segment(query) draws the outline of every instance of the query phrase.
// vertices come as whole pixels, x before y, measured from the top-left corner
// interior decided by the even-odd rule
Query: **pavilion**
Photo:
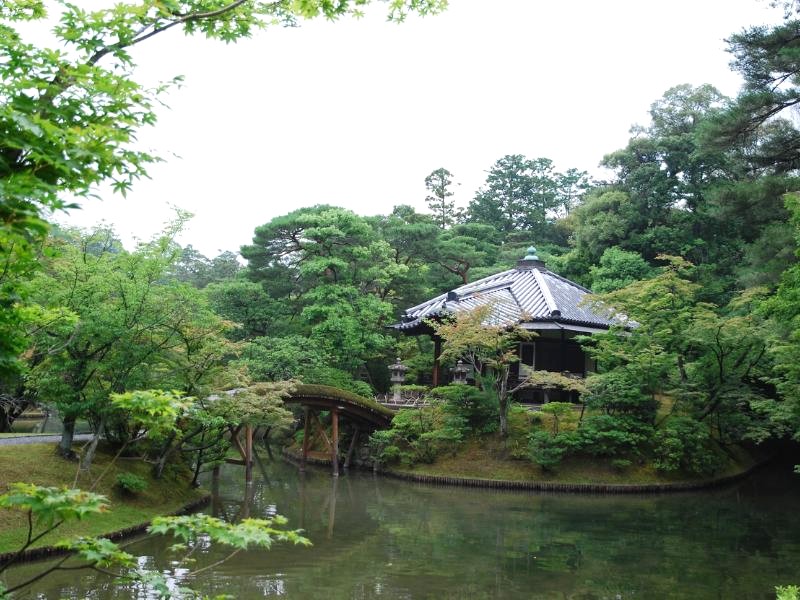
[[[511,384],[519,380],[520,364],[532,369],[557,372],[573,377],[585,377],[587,373],[595,370],[596,365],[575,340],[576,336],[606,331],[613,325],[622,324],[622,320],[602,313],[586,302],[589,290],[550,271],[537,255],[535,247],[529,247],[525,257],[517,262],[516,267],[459,287],[406,310],[399,321],[393,328],[407,335],[430,335],[434,342],[434,363],[430,381],[434,387],[448,383],[448,374],[442,371],[439,359],[442,340],[436,336],[429,322],[450,314],[488,304],[492,306],[491,323],[495,325],[517,325],[538,335],[530,341],[519,343],[519,362],[512,367]],[[547,398],[541,389],[524,389],[517,392],[517,400],[523,402],[541,402]],[[548,399],[555,399],[551,393]]]

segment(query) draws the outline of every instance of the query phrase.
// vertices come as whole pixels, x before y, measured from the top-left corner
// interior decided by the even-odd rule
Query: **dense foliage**
[[[174,241],[187,215],[181,215],[156,238],[127,250],[106,227],[91,231],[57,230],[45,219],[106,181],[123,194],[156,158],[133,147],[137,130],[156,121],[153,107],[167,89],[146,90],[136,82],[131,48],[174,27],[231,42],[265,26],[358,13],[364,0],[277,2],[144,1],[89,13],[65,3],[55,31],[68,53],[26,44],[14,28],[19,21],[44,19],[43,2],[16,0],[0,6],[0,99],[0,430],[32,402],[57,410],[66,425],[61,453],[71,455],[73,423],[85,418],[96,433],[81,462],[87,465],[101,436],[152,461],[158,477],[171,461],[188,463],[198,473],[221,460],[228,439],[247,426],[288,433],[297,422],[281,401],[301,383],[340,388],[366,398],[390,388],[386,366],[398,355],[410,366],[414,383],[425,383],[433,361],[430,339],[402,339],[387,328],[406,307],[514,264],[534,241],[551,270],[595,289],[599,308],[628,316],[627,326],[582,341],[600,367],[580,388],[582,408],[552,402],[540,415],[525,417],[524,444],[508,422],[513,410],[509,377],[522,331],[487,325],[480,311],[436,325],[446,367],[461,358],[471,365],[478,387],[446,387],[431,394],[440,399],[424,410],[399,412],[391,429],[374,435],[370,443],[383,461],[428,462],[474,436],[504,436],[514,457],[526,456],[548,471],[569,456],[598,457],[621,469],[645,462],[664,472],[715,474],[739,446],[800,437],[800,201],[798,197],[798,130],[785,111],[798,104],[796,13],[774,28],[751,28],[730,38],[730,50],[746,84],[737,98],[726,98],[711,85],[676,84],[650,106],[650,123],[634,126],[628,144],[601,159],[612,177],[596,183],[575,166],[560,171],[550,159],[511,154],[497,158],[468,206],[455,206],[451,187],[457,176],[440,166],[424,179],[428,195],[407,202],[428,205],[429,213],[399,204],[389,214],[365,217],[339,207],[319,204],[296,209],[256,227],[251,242],[211,259]],[[442,9],[442,0],[394,0],[386,3],[390,18]],[[567,386],[557,375],[545,375],[527,385]],[[18,489],[32,497],[45,491]]]
[[[429,213],[401,204],[386,215],[364,217],[335,206],[302,207],[256,227],[251,243],[211,258],[174,242],[187,216],[182,214],[156,238],[127,250],[109,229],[59,230],[47,222],[48,214],[73,206],[104,182],[123,194],[159,159],[135,146],[137,131],[156,122],[154,108],[178,79],[151,90],[137,83],[133,48],[172,29],[231,42],[271,25],[291,26],[307,18],[358,15],[369,0],[287,1],[141,0],[91,12],[62,1],[54,32],[59,50],[28,44],[17,31],[19,22],[45,20],[45,2],[14,0],[0,5],[0,363],[0,432],[33,403],[56,411],[65,424],[60,453],[73,456],[72,432],[78,419],[89,421],[95,435],[81,453],[75,480],[93,488],[109,469],[86,481],[100,439],[153,465],[153,476],[190,466],[195,484],[201,472],[219,463],[244,427],[259,428],[266,436],[291,433],[298,421],[282,402],[289,394],[338,388],[334,394],[385,413],[370,397],[389,388],[386,366],[400,354],[416,383],[426,383],[433,356],[430,339],[400,339],[387,329],[403,308],[512,265],[534,241],[551,269],[600,292],[597,306],[628,317],[627,326],[582,340],[600,370],[581,384],[555,373],[539,373],[521,385],[581,393],[581,406],[551,401],[536,415],[514,406],[508,379],[522,331],[489,326],[480,310],[437,325],[446,367],[460,358],[470,364],[477,386],[452,385],[432,390],[428,407],[398,412],[389,429],[371,435],[372,454],[380,461],[407,464],[434,461],[474,440],[500,436],[507,457],[530,460],[550,472],[571,457],[596,459],[622,471],[647,465],[661,472],[713,476],[744,446],[800,438],[800,205],[798,193],[800,133],[789,111],[800,102],[797,19],[791,2],[781,26],[751,28],[731,36],[728,45],[745,84],[737,98],[726,98],[711,85],[675,85],[651,105],[649,124],[633,126],[630,142],[601,159],[613,176],[599,183],[572,165],[560,171],[549,158],[507,154],[488,166],[487,178],[466,207],[453,202],[454,173],[441,166],[425,177],[426,198],[408,198]],[[150,533],[176,537],[174,569],[190,569],[193,549],[209,540],[236,550],[282,541],[308,543],[279,517],[231,524],[202,515],[154,520]],[[66,522],[107,510],[107,499],[88,491],[18,484],[0,498],[0,507],[27,513],[30,528],[22,551]],[[74,553],[46,569],[96,568],[142,583],[161,596],[180,593],[109,540],[81,538],[64,543]],[[446,0],[393,0],[384,3],[391,20],[442,10]],[[135,474],[120,474],[115,486],[127,495],[144,492],[145,481]],[[0,586],[2,597],[34,584],[41,574],[8,590]],[[796,588],[782,588],[781,596],[796,597]],[[0,575],[22,555],[0,564]]]

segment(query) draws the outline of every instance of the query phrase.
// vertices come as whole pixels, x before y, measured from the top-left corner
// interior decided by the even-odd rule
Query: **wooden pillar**
[[[300,529],[305,529],[306,501],[306,486],[305,473],[301,473],[299,479],[299,486],[298,490],[299,496],[299,524]]]
[[[339,473],[338,456],[338,410],[334,408],[331,411],[332,431],[331,450],[332,473],[334,477],[338,477]]]
[[[246,483],[243,495],[243,499],[238,516],[238,521],[250,518],[253,503],[254,501],[255,487],[249,479]]]
[[[356,427],[354,430],[353,435],[347,454],[344,465],[345,470],[349,469],[353,452],[355,448],[359,434],[359,429]]]
[[[241,425],[231,429],[231,441],[241,456],[243,461],[246,461],[246,451],[243,447],[239,438],[242,427]]]
[[[439,386],[440,382],[440,367],[441,343],[441,339],[435,336],[434,341],[434,360],[432,376],[432,386],[435,387]]]
[[[302,450],[302,456],[300,468],[302,472],[306,470],[307,459],[310,439],[309,441],[310,428],[309,426],[310,416],[310,412],[308,407],[304,407],[304,432]]]
[[[253,452],[253,429],[252,425],[246,425],[245,430],[245,479],[248,484],[252,482]]]
[[[220,466],[216,465],[212,471],[211,498],[211,508],[212,516],[216,517],[220,515],[222,511],[219,489],[220,485]]]
[[[336,502],[338,479],[334,478],[332,481],[331,495],[329,505],[327,539],[332,539],[334,531],[336,507]]]

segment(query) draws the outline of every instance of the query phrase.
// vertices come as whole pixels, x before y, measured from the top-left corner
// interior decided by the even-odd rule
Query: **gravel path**
[[[9,445],[18,445],[25,444],[46,443],[60,440],[61,436],[60,434],[53,434],[51,435],[21,436],[17,437],[0,438],[0,446]],[[92,439],[92,434],[76,434],[73,438],[74,441],[86,441]]]

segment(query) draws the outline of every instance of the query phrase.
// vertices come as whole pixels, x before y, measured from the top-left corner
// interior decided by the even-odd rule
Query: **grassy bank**
[[[64,525],[51,535],[42,539],[34,546],[50,546],[62,539],[76,535],[98,536],[134,526],[150,520],[156,516],[173,512],[204,495],[202,491],[189,488],[185,477],[178,474],[167,475],[161,480],[153,480],[150,475],[150,466],[139,460],[121,459],[106,474],[94,491],[106,495],[110,503],[110,511],[100,515],[94,515],[85,521]],[[0,446],[0,493],[6,492],[10,483],[23,482],[46,486],[72,486],[78,463],[63,460],[54,454],[54,443],[11,446]],[[0,553],[16,550],[23,544],[27,530],[25,515],[20,512],[0,509]],[[116,475],[124,472],[134,473],[147,481],[147,489],[134,496],[123,495],[115,487]],[[99,451],[90,473],[81,477],[76,486],[87,490],[110,462],[111,457]]]
[[[547,472],[528,460],[511,458],[504,441],[494,435],[467,441],[455,453],[439,456],[432,464],[416,464],[412,466],[389,465],[393,471],[410,474],[512,481],[537,481],[570,484],[655,484],[703,481],[703,477],[695,475],[659,473],[651,464],[633,464],[622,469],[613,468],[609,461],[596,458],[578,456],[566,458],[553,472]],[[736,475],[752,467],[758,460],[743,451],[739,451],[722,470],[714,474],[713,479]]]

